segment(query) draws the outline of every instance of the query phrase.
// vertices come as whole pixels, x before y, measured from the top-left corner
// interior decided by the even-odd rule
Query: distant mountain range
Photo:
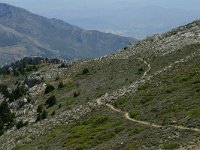
[[[27,56],[36,56],[57,57],[69,60],[80,58],[87,58],[96,57],[115,52],[116,50],[125,46],[126,45],[135,41],[135,39],[124,37],[102,32],[85,30],[75,26],[69,24],[61,20],[55,19],[49,19],[32,13],[24,9],[12,6],[4,3],[0,3],[0,64],[4,64],[21,58]]]
[[[127,36],[136,37],[134,38],[142,39],[147,36],[150,36],[157,33],[163,33],[174,28],[178,26],[183,25],[194,20],[198,19],[200,16],[198,11],[190,11],[182,9],[166,8],[158,6],[136,6],[131,3],[125,7],[121,7],[121,6],[114,3],[115,8],[111,8],[111,10],[107,8],[101,8],[103,9],[101,14],[97,13],[92,14],[85,17],[84,16],[80,17],[75,16],[70,19],[62,17],[66,21],[84,28],[97,29],[103,32],[110,32],[116,34]],[[60,13],[56,16],[58,16],[62,13]],[[64,12],[63,10],[59,12]],[[86,10],[85,14],[88,11]]]
[[[43,0],[38,3],[33,0],[26,1],[22,0],[12,1],[14,0],[3,0],[20,7],[25,8],[43,16],[57,18],[61,19],[71,24],[74,24],[80,27],[87,29],[96,29],[103,32],[108,32],[125,36],[130,36],[135,38],[142,39],[147,36],[150,36],[156,33],[163,33],[174,28],[188,23],[192,21],[200,18],[200,14],[199,10],[200,2],[199,0],[183,1],[185,0],[170,0],[166,1],[162,0],[152,0],[154,1],[146,0],[103,0],[103,2],[98,0],[93,0],[75,1],[65,0],[59,1]]]

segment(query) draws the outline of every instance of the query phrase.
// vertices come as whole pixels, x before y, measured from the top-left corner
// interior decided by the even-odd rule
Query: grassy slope
[[[83,104],[89,101],[94,101],[94,100],[107,92],[111,92],[125,85],[128,85],[138,79],[142,74],[138,71],[140,68],[144,68],[144,71],[147,66],[140,61],[134,57],[129,58],[131,59],[126,59],[108,60],[106,59],[102,61],[95,61],[84,63],[81,66],[80,63],[74,64],[71,68],[67,69],[57,69],[58,67],[57,65],[45,64],[39,66],[39,72],[44,72],[44,74],[49,74],[49,72],[54,72],[54,70],[62,73],[57,75],[56,79],[52,79],[44,80],[44,83],[54,85],[55,90],[47,94],[42,93],[31,99],[33,103],[37,100],[37,105],[43,104],[45,109],[45,102],[51,95],[55,95],[57,99],[56,105],[50,108],[46,109],[49,115],[54,111],[58,114],[63,111],[73,108],[74,106]],[[14,89],[16,87],[15,82],[24,80],[24,76],[20,75],[19,77],[14,77],[11,75],[2,75],[0,78],[4,84],[8,85],[10,89]],[[60,90],[56,89],[61,81],[63,81],[65,87]],[[87,67],[90,73],[82,75],[82,71]],[[77,97],[74,97],[74,92],[81,94]],[[30,72],[26,74],[28,77],[31,73]],[[61,104],[61,108],[57,107]]]
[[[170,70],[154,77],[151,81],[146,83],[145,85],[141,86],[137,92],[133,94],[128,94],[114,102],[115,106],[125,110],[129,110],[136,119],[147,120],[154,123],[167,125],[172,124],[176,124],[193,127],[199,127],[200,123],[199,117],[200,117],[199,105],[200,93],[199,95],[200,83],[200,76],[199,72],[200,58],[199,57],[181,64],[177,65]]]
[[[123,86],[124,85],[128,85],[132,82],[138,79],[142,75],[137,73],[141,67],[146,68],[145,64],[141,64],[141,62],[134,58],[130,58],[130,62],[127,60],[112,60],[108,61],[106,60],[103,64],[98,62],[88,63],[84,64],[77,70],[73,73],[74,68],[69,69],[64,71],[64,75],[60,76],[59,80],[53,81],[48,81],[46,82],[54,85],[56,88],[62,80],[66,86],[60,90],[56,90],[46,95],[39,95],[38,98],[40,103],[44,103],[47,98],[51,95],[55,95],[57,99],[57,105],[49,109],[48,108],[49,113],[54,110],[59,112],[64,110],[73,108],[75,105],[79,105],[94,100],[107,92],[111,92]],[[82,75],[83,68],[89,68],[89,74]],[[74,98],[73,96],[74,92],[80,93],[79,97]],[[61,110],[57,110],[59,104],[63,105],[62,106]],[[110,67],[104,67],[108,65]],[[71,75],[68,77],[69,73]],[[76,68],[76,64],[74,67]]]
[[[112,112],[106,108],[94,112],[80,121],[70,126],[62,125],[47,133],[39,139],[27,144],[15,146],[15,149],[49,149],[53,148],[62,149],[87,149],[91,148],[96,149],[122,149],[126,150],[141,149],[173,149],[177,148],[181,145],[186,145],[195,140],[199,140],[199,133],[197,132],[176,129],[168,126],[172,124],[198,128],[200,124],[199,115],[199,102],[200,96],[199,92],[200,86],[200,78],[199,74],[200,58],[199,57],[181,64],[177,65],[169,71],[163,73],[154,77],[151,81],[142,86],[133,94],[127,94],[113,103],[116,107],[125,111],[129,111],[132,117],[137,119],[159,124],[164,125],[164,128],[155,128],[149,127],[128,121],[119,113]],[[125,82],[119,82],[118,79],[125,81],[127,77],[131,77],[131,70],[120,61],[115,65],[127,68],[127,72],[128,76],[125,77],[122,71],[118,68],[117,72],[119,75],[114,81],[110,83],[109,76],[115,71],[111,71],[114,66],[115,60],[106,64],[102,64],[102,66],[89,64],[84,65],[78,70],[80,71],[87,66],[90,71],[92,66],[96,68],[85,76],[77,75],[78,72],[74,72],[71,76],[72,81],[78,81],[79,85],[77,89],[82,90],[87,89],[77,100],[83,101],[88,95],[89,99],[97,98],[102,90],[102,93],[110,89],[108,85],[113,85],[112,89],[122,86]],[[168,65],[178,59],[180,59],[199,49],[198,45],[193,45],[176,52],[176,57],[172,54],[159,59],[158,58],[150,59],[150,63],[152,64],[152,70],[155,69],[153,64],[159,63],[159,65],[163,67]],[[106,89],[98,88],[91,93],[90,90],[96,88],[86,89],[91,87],[87,84],[95,80]],[[107,77],[104,82],[100,82],[102,73]],[[72,98],[69,105],[73,105],[74,101]],[[111,68],[105,66],[111,63],[112,64]],[[98,70],[96,74],[94,70]],[[127,80],[129,81],[134,80],[132,79]]]
[[[70,126],[68,125],[62,125],[47,133],[38,139],[32,142],[28,143],[24,145],[18,145],[12,150],[34,150],[39,149],[44,150],[53,148],[62,150],[67,149],[71,150],[76,149],[76,150],[85,149],[102,149],[100,150],[108,149],[112,150],[119,149],[127,150],[148,149],[156,149],[160,148],[165,149],[169,149],[178,148],[179,144],[183,144],[199,136],[198,134],[189,131],[185,131],[179,130],[172,128],[167,128],[157,129],[149,127],[128,121],[123,118],[121,114],[115,113],[107,109],[103,109],[98,111],[94,112],[80,121]]]

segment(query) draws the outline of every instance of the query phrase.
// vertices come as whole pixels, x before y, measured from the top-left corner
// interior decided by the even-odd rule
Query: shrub
[[[43,119],[46,119],[48,115],[48,112],[46,110],[42,110],[42,112],[38,112],[37,116],[36,121],[37,122]]]
[[[60,82],[59,86],[58,84],[58,89],[62,89],[64,86],[63,82]]]
[[[75,92],[74,93],[74,98],[78,97],[80,94],[81,93]]]
[[[10,97],[10,93],[9,93],[7,85],[1,84],[0,85],[0,92],[5,96],[3,97],[9,98]]]
[[[138,72],[143,72],[144,70],[142,67],[138,69]]]
[[[108,117],[99,117],[95,119],[94,122],[95,125],[99,125],[105,123],[107,120],[108,122]]]
[[[55,81],[61,80],[60,79],[60,77],[58,75],[55,79]]]
[[[125,48],[124,46],[124,50],[127,50],[128,49],[127,45]]]
[[[114,102],[114,106],[117,107],[118,107],[124,104],[125,102],[126,104],[126,99],[124,98],[119,98],[118,100]]]
[[[40,121],[41,119],[41,114],[39,112],[37,115],[36,122]]]
[[[12,93],[9,92],[8,87],[7,85],[1,84],[0,85],[0,93],[2,93],[6,99],[7,97],[11,103],[12,102],[15,100],[16,100],[26,94],[27,90],[26,91],[25,86],[17,86],[17,88],[12,91]]]
[[[45,94],[47,94],[53,91],[54,90],[54,86],[49,84],[48,84],[45,90]]]
[[[29,97],[27,99],[28,103],[30,103],[32,99]]]
[[[25,75],[25,69],[21,66],[18,70],[22,75]]]
[[[56,104],[56,97],[54,96],[52,96],[48,98],[45,103],[49,106],[47,107],[51,107]]]
[[[140,114],[140,111],[138,110],[132,110],[130,113],[130,117],[133,118]]]
[[[43,106],[41,105],[39,105],[37,109],[38,114],[39,113],[42,113],[43,110]]]
[[[145,84],[141,86],[137,89],[141,91],[144,90],[148,89],[150,86],[151,85]]]
[[[29,124],[28,123],[28,122],[19,121],[16,125],[16,128],[19,129]]]
[[[24,95],[26,94],[27,90],[26,91],[25,86],[18,86],[13,92],[12,90],[12,94],[14,98],[14,100],[16,100],[20,98]]]
[[[51,116],[54,116],[55,115],[55,111],[54,110],[51,114]]]
[[[60,109],[62,105],[60,103],[58,107]]]
[[[65,66],[65,63],[62,63],[60,66],[60,68],[65,68],[66,64]]]
[[[14,77],[15,76],[19,76],[19,72],[18,71],[14,69],[13,72]]]
[[[191,117],[199,117],[200,115],[200,109],[198,107],[197,109],[193,109],[188,112],[188,115]]]
[[[85,68],[84,70],[83,68],[82,75],[84,75],[89,73],[89,69],[88,68]]]
[[[46,110],[43,110],[41,117],[41,119],[46,119],[48,115],[48,114]]]
[[[164,145],[164,149],[170,150],[178,148],[179,144],[178,146],[178,143],[169,143]]]
[[[147,103],[153,99],[149,97],[143,97],[140,101],[141,104],[143,105]]]
[[[0,105],[0,136],[5,130],[6,129],[7,129],[13,126],[14,124],[14,117],[15,117],[11,112],[6,101],[3,101]]]

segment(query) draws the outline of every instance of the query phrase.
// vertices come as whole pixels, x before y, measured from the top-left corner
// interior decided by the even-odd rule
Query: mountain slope
[[[200,144],[200,128],[199,111],[200,105],[199,101],[200,97],[199,91],[200,87],[200,21],[196,21],[187,25],[183,26],[161,35],[157,35],[138,42],[134,45],[130,45],[114,54],[98,58],[85,61],[78,61],[67,63],[62,61],[50,60],[43,58],[27,58],[16,63],[1,69],[0,83],[5,85],[0,85],[2,94],[1,101],[5,100],[6,96],[10,108],[15,115],[16,124],[9,129],[3,128],[4,133],[0,138],[1,149],[13,149],[17,150],[38,149],[59,149],[63,150],[68,149],[120,149],[124,150],[143,149],[147,150],[156,149],[186,149]],[[14,96],[16,91],[22,91],[23,94]],[[23,93],[23,87],[28,90]],[[18,130],[20,120],[22,121]]]
[[[36,55],[50,57],[55,56],[59,57],[58,52],[53,51],[44,46],[37,41],[30,37],[20,33],[10,28],[0,25],[0,51],[1,55],[0,64],[4,64],[8,62],[12,62],[22,57],[33,55],[35,56]]]
[[[12,30],[12,34],[6,33],[6,31],[1,29],[2,33],[7,34],[6,37],[1,37],[1,42],[5,43],[0,47],[1,49],[0,53],[3,54],[7,53],[7,49],[11,48],[12,50],[14,46],[21,47],[16,49],[21,49],[26,51],[25,55],[21,54],[18,54],[18,50],[15,50],[15,52],[9,53],[8,60],[10,55],[11,60],[14,57],[18,58],[22,58],[24,55],[27,56],[45,54],[41,56],[53,56],[60,57],[66,59],[83,58],[87,58],[101,56],[107,54],[112,53],[116,50],[136,40],[129,38],[127,38],[111,34],[104,33],[96,31],[92,31],[84,30],[75,26],[66,23],[60,20],[54,19],[48,19],[32,13],[20,8],[1,3],[0,4],[0,25],[5,27],[9,30]],[[21,34],[24,39],[16,41],[16,34]],[[8,48],[4,48],[6,45]],[[39,52],[33,52],[37,50]],[[37,42],[37,44],[34,43]]]

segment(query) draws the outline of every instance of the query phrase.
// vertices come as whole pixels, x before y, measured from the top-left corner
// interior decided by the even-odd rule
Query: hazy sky
[[[95,29],[108,32],[129,36],[142,37],[156,33],[164,32],[172,28],[189,22],[195,19],[200,18],[200,0],[0,0],[2,2],[10,4],[21,7],[38,14],[51,18],[58,18],[75,25],[88,29]],[[120,22],[126,22],[123,24]]]
[[[200,0],[0,0],[0,2],[4,2],[7,3],[26,8],[35,12],[40,12],[48,10],[55,10],[59,8],[62,9],[77,10],[84,9],[88,9],[105,7],[109,8],[110,7],[117,7],[113,5],[118,5],[121,7],[127,7],[128,5],[141,6],[146,6],[150,5],[161,6],[167,8],[179,8],[191,10],[199,10],[200,8]]]

